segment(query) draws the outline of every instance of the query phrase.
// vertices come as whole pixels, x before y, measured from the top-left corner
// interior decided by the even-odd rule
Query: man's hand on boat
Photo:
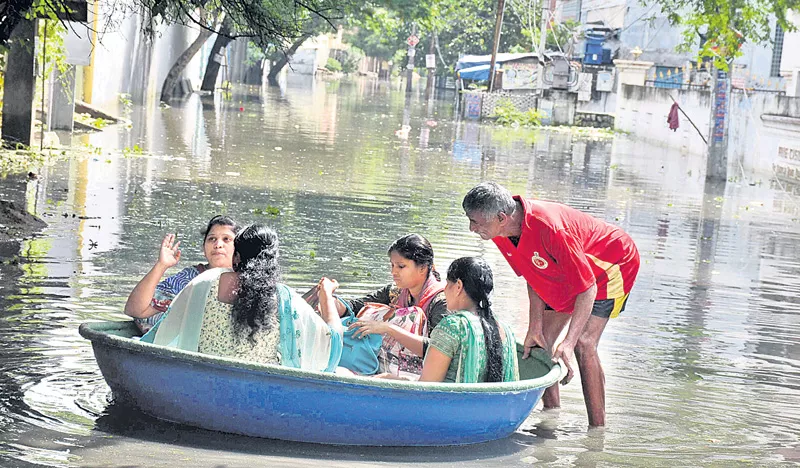
[[[571,381],[574,376],[574,371],[572,366],[572,362],[574,357],[574,346],[562,340],[556,347],[552,358],[554,362],[559,362],[565,366],[567,370],[566,376],[561,380],[561,384],[565,385]]]
[[[539,329],[529,329],[529,330],[524,341],[524,352],[522,358],[527,359],[530,355],[531,350],[536,347],[545,349],[549,349],[548,348],[542,331],[540,327]]]

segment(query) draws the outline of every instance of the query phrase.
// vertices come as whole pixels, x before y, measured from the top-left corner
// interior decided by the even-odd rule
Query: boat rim
[[[304,370],[271,364],[264,364],[188,351],[149,343],[109,333],[110,330],[119,330],[134,322],[128,321],[104,321],[100,322],[87,322],[80,325],[79,334],[91,342],[165,358],[177,358],[197,363],[203,363],[217,366],[281,376],[351,384],[382,389],[396,389],[431,392],[492,393],[521,392],[543,387],[547,388],[561,379],[562,369],[560,364],[543,361],[550,359],[546,351],[539,349],[534,351],[529,359],[536,359],[552,367],[548,373],[538,378],[509,382],[455,383],[433,382],[423,382],[383,379],[364,376],[352,376],[323,372]]]

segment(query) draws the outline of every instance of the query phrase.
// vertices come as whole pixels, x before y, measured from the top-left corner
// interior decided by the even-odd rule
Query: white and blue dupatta
[[[338,364],[342,350],[342,331],[333,329],[297,294],[284,284],[278,284],[277,291],[280,328],[280,347],[281,365],[307,370],[333,372]],[[212,285],[219,280],[221,274],[233,270],[226,268],[215,268],[198,275],[174,299],[163,319],[144,336],[141,340],[159,345],[197,352],[205,308]]]

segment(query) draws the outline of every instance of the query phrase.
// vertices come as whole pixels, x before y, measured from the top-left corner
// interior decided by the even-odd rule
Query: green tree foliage
[[[717,67],[726,70],[731,61],[742,54],[741,45],[746,42],[763,44],[771,41],[772,37],[770,22],[774,18],[783,29],[789,31],[795,30],[797,25],[793,25],[787,21],[786,15],[789,10],[799,10],[800,0],[656,0],[672,25],[681,25],[685,27],[681,50],[688,51],[697,47],[699,56],[712,59]]]
[[[351,16],[348,20],[348,31],[345,35],[345,40],[363,50],[366,55],[386,60],[392,60],[395,53],[402,45],[405,38],[401,37],[405,27],[404,21],[393,11],[384,7],[366,6],[356,15]]]
[[[234,25],[233,37],[251,37],[259,46],[266,47],[289,42],[305,33],[309,22],[318,17],[328,28],[332,27],[332,21],[343,18],[348,0],[184,0],[132,0],[139,3],[155,18],[159,18],[169,23],[193,23],[203,28],[209,28],[213,23],[209,21],[213,14],[224,15],[231,19]]]
[[[355,46],[352,46],[348,49],[339,51],[337,58],[340,61],[343,73],[348,74],[358,71],[358,67],[361,60],[365,55],[363,51]]]
[[[410,0],[385,0],[362,8],[359,14],[350,18],[348,25],[352,32],[345,38],[351,43],[362,49],[367,55],[389,60],[405,60],[406,39],[412,32],[414,23],[420,40],[414,66],[424,66],[424,57],[427,52],[432,35],[438,38],[437,56],[439,64],[443,62],[452,70],[460,54],[488,54],[491,50],[494,29],[496,0],[423,0],[418,2]],[[517,18],[506,15],[501,38],[500,51],[507,51],[523,39],[520,22]]]
[[[331,27],[333,21],[343,18],[351,0],[108,0],[104,5],[104,11],[127,15],[143,11],[154,21],[183,24],[191,23],[203,28],[214,28],[211,19],[226,15],[235,23],[235,36],[251,37],[262,46],[288,41],[301,35],[308,19],[315,17],[321,18]],[[7,46],[11,33],[21,19],[32,16],[56,19],[56,12],[69,11],[64,0],[7,0],[0,3],[0,46]],[[145,29],[154,33],[154,24],[144,23]]]

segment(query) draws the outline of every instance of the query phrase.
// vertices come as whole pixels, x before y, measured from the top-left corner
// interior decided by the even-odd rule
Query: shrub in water
[[[325,68],[331,71],[335,72],[342,71],[342,67],[340,62],[334,58],[328,58]]]
[[[543,112],[533,109],[529,109],[524,112],[518,110],[510,99],[500,99],[496,105],[492,117],[498,125],[533,126],[540,126]]]

